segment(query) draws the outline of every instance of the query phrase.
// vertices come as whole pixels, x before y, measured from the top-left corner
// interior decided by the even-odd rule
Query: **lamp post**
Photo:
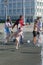
[[[25,23],[25,0],[23,0],[23,9],[24,21],[24,25]]]
[[[7,4],[8,0],[4,0],[5,10],[5,15],[6,13],[5,17],[6,15],[6,21],[7,19]]]

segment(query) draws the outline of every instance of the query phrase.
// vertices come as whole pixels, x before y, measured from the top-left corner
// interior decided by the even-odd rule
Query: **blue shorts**
[[[8,29],[4,29],[4,31],[6,34],[10,34],[10,30]]]

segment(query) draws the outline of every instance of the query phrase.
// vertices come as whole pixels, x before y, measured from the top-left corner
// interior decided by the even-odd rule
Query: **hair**
[[[38,22],[35,18],[35,24]]]
[[[9,20],[10,19],[7,19],[7,23]]]
[[[20,15],[20,19],[22,16],[24,15]]]
[[[41,17],[37,17],[37,20],[41,19]]]

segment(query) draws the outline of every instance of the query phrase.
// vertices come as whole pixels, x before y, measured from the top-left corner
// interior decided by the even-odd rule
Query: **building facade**
[[[43,0],[35,0],[35,12],[34,17],[36,18],[38,16],[42,17],[43,20]]]
[[[7,0],[7,16],[11,16],[12,19],[16,19],[21,15],[25,14],[25,18],[27,18],[25,19],[29,18],[29,20],[33,21],[33,19],[34,19],[38,16],[39,16],[43,17],[43,13],[42,15],[43,11],[43,0]],[[5,5],[4,0],[0,0],[0,19],[5,19],[6,14],[5,9]],[[25,6],[25,13],[24,12],[24,8]],[[24,6],[23,5],[24,3]]]

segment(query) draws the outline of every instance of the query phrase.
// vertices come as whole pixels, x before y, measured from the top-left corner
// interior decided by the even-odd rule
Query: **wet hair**
[[[35,18],[35,24],[38,22]]]
[[[9,20],[10,19],[7,19],[7,23]]]
[[[22,16],[24,15],[20,15],[20,19]]]
[[[41,17],[37,17],[37,20],[41,19]]]

